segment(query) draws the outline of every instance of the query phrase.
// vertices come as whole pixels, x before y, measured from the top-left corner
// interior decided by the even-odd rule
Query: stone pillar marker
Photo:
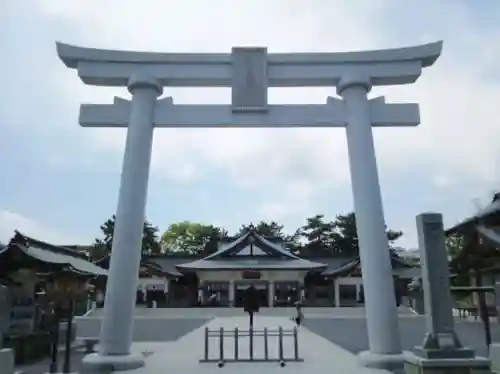
[[[346,110],[347,122],[346,129],[349,161],[357,229],[359,240],[362,273],[364,288],[367,326],[370,348],[370,352],[361,352],[360,357],[367,366],[380,367],[377,362],[381,360],[386,361],[389,354],[395,361],[403,359],[399,356],[402,352],[399,334],[396,302],[388,242],[385,232],[385,223],[372,132],[367,95],[371,88],[370,77],[359,74],[352,74],[343,76],[337,88],[337,92],[343,99]],[[387,368],[387,363],[382,366]]]
[[[426,332],[422,346],[415,347],[413,352],[408,352],[405,356],[405,369],[408,374],[432,372],[448,373],[457,371],[464,372],[480,371],[486,373],[490,373],[490,363],[488,359],[475,356],[474,350],[463,347],[454,329],[454,318],[452,312],[453,305],[450,289],[448,258],[446,248],[442,215],[438,213],[424,213],[417,216],[417,229],[422,269],[422,284],[424,295],[425,316],[426,324]]]

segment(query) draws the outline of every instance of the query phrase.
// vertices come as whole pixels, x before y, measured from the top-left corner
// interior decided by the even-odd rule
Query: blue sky
[[[405,231],[401,246],[415,247],[415,215],[425,211],[442,212],[448,226],[483,206],[499,183],[500,169],[498,99],[500,92],[500,7],[492,0],[478,2],[434,0],[412,1],[388,0],[319,0],[185,1],[121,0],[6,0],[0,4],[0,34],[2,85],[0,92],[0,161],[2,176],[0,187],[0,241],[7,241],[15,228],[35,237],[59,243],[89,243],[99,232],[99,225],[115,211],[125,130],[82,129],[77,122],[80,103],[110,103],[115,96],[128,97],[126,90],[86,86],[56,58],[55,40],[88,47],[183,52],[229,52],[232,46],[267,45],[270,52],[321,51],[326,52],[397,47],[444,40],[443,56],[414,85],[373,90],[371,96],[385,95],[388,102],[418,102],[421,106],[422,126],[410,129],[376,129],[375,138],[387,225]],[[174,222],[186,219],[223,225],[231,230],[253,221],[272,219],[282,222],[290,232],[303,223],[305,217],[321,213],[330,218],[353,209],[344,129],[165,130],[156,130],[147,212],[149,219],[163,230]],[[272,103],[323,103],[336,89],[272,89],[269,96]],[[164,89],[178,103],[228,103],[230,91],[218,89]]]

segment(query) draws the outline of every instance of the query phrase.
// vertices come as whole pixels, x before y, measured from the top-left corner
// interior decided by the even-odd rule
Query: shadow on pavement
[[[134,324],[133,339],[135,341],[159,342],[164,341],[175,341],[188,333],[200,327],[211,320],[211,318],[179,318],[157,319],[145,319],[136,319]],[[95,337],[100,335],[101,319],[94,318],[92,319],[82,319],[77,322],[78,328],[78,337]]]
[[[152,319],[136,320],[134,328],[134,341],[138,342],[145,341],[151,342],[174,341],[179,339],[185,335],[207,323],[212,318],[202,319],[188,319],[184,318],[180,319],[170,318],[172,319]],[[40,374],[48,372],[50,360],[48,358],[29,365],[18,366],[15,370],[21,370],[26,374]],[[79,336],[99,336],[100,330],[100,319],[86,320],[83,324],[78,326]],[[71,357],[71,372],[79,372],[82,358],[86,355],[79,349],[73,349]],[[64,353],[60,351],[58,363],[61,371],[64,358]]]

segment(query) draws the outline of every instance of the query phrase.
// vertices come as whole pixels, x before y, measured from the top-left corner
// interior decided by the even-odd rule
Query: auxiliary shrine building
[[[143,261],[139,277],[138,296],[138,303],[154,304],[159,307],[166,306],[174,307],[199,306],[242,306],[244,290],[251,284],[259,291],[262,306],[276,307],[290,305],[297,300],[303,300],[304,305],[313,306],[352,306],[363,303],[363,285],[359,258],[320,257],[310,258],[300,257],[290,252],[281,239],[260,236],[251,225],[246,232],[236,239],[228,241],[221,241],[216,252],[205,257],[171,253],[167,255],[151,257]],[[419,268],[394,255],[391,259],[397,296],[403,296],[410,281],[421,274]]]

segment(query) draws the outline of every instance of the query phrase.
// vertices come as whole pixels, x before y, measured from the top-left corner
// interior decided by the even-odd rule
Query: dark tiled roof
[[[166,256],[149,257],[147,261],[157,263],[162,267],[163,271],[176,273],[179,274],[176,266],[181,265],[191,262],[196,262],[203,259],[201,256],[190,256],[182,257],[184,256],[175,257],[166,255]],[[319,257],[317,258],[299,259],[301,260],[325,266],[325,271],[332,271],[353,260],[352,258],[337,258]],[[266,261],[269,267],[273,262],[275,266],[279,263],[281,269],[283,262],[289,262],[287,261],[282,261],[274,259],[274,260],[262,258],[263,259],[256,259],[262,263]],[[226,264],[231,263],[234,268],[234,265],[242,262],[246,258],[242,256],[243,257],[234,257],[225,261]],[[293,264],[293,259],[292,262],[291,267],[295,266],[304,265],[304,263],[301,264],[297,263]],[[250,263],[247,263],[243,268],[249,267]],[[220,263],[217,261],[213,261],[214,264]],[[255,257],[252,258],[255,262]]]
[[[218,251],[205,257],[204,260],[212,260],[224,258],[238,254],[241,251],[246,247],[253,244],[253,243],[266,253],[268,256],[280,258],[284,260],[296,260],[301,258],[293,254],[280,243],[271,240],[257,233],[254,227],[250,226],[246,232],[234,240],[228,243],[220,243]]]
[[[476,229],[482,237],[492,244],[496,246],[500,245],[500,227],[487,227],[483,225],[478,225],[477,224]]]
[[[202,259],[187,263],[176,265],[180,270],[195,270],[230,269],[242,269],[277,270],[281,269],[318,270],[326,269],[328,265],[302,259],[282,260],[274,258],[257,258],[253,256],[240,257],[236,260],[217,259],[211,260]]]
[[[166,255],[168,256],[159,256],[149,257],[144,261],[151,263],[155,263],[159,265],[163,271],[173,276],[182,276],[182,273],[179,272],[176,267],[178,265],[190,261],[184,257],[180,256],[176,257]],[[193,257],[191,256],[188,258],[192,259]]]
[[[474,215],[462,221],[450,228],[445,231],[447,235],[462,231],[463,230],[472,226],[472,227],[480,221],[482,220],[486,220],[500,213],[500,194],[496,194],[492,202],[486,207]]]
[[[50,264],[63,267],[67,266],[73,271],[81,273],[97,275],[107,275],[107,271],[89,261],[87,256],[78,251],[68,248],[58,246],[32,238],[15,231],[15,235],[8,245],[0,251],[0,255],[6,255],[11,251],[20,250],[22,254],[42,263]]]
[[[219,244],[219,250],[203,258],[199,258],[193,261],[186,261],[173,265],[178,269],[182,271],[226,269],[271,269],[275,270],[280,269],[321,270],[328,268],[327,264],[306,260],[295,255],[288,250],[280,243],[270,240],[256,232],[253,226],[250,226],[247,231],[233,241]],[[252,248],[259,248],[259,254],[252,253]]]
[[[229,259],[205,261],[203,269],[232,268],[240,268],[245,269],[250,267],[271,268],[300,268],[305,263],[295,262],[297,260],[284,260],[268,258],[259,258],[248,256],[235,256]],[[305,259],[300,257],[299,260],[306,261],[310,263],[320,265],[316,270],[322,271],[325,276],[340,276],[355,270],[359,267],[360,263],[358,257],[308,257]],[[181,275],[177,269],[182,269],[182,265],[196,264],[203,260],[203,257],[194,255],[180,256],[167,256],[161,256],[149,257],[147,261],[157,263],[166,272]],[[405,269],[414,268],[414,266],[405,262],[404,259],[393,257],[393,268],[394,274],[404,273]],[[191,268],[188,266],[186,270]],[[304,269],[308,269],[307,265]],[[309,270],[315,270],[314,268]]]

